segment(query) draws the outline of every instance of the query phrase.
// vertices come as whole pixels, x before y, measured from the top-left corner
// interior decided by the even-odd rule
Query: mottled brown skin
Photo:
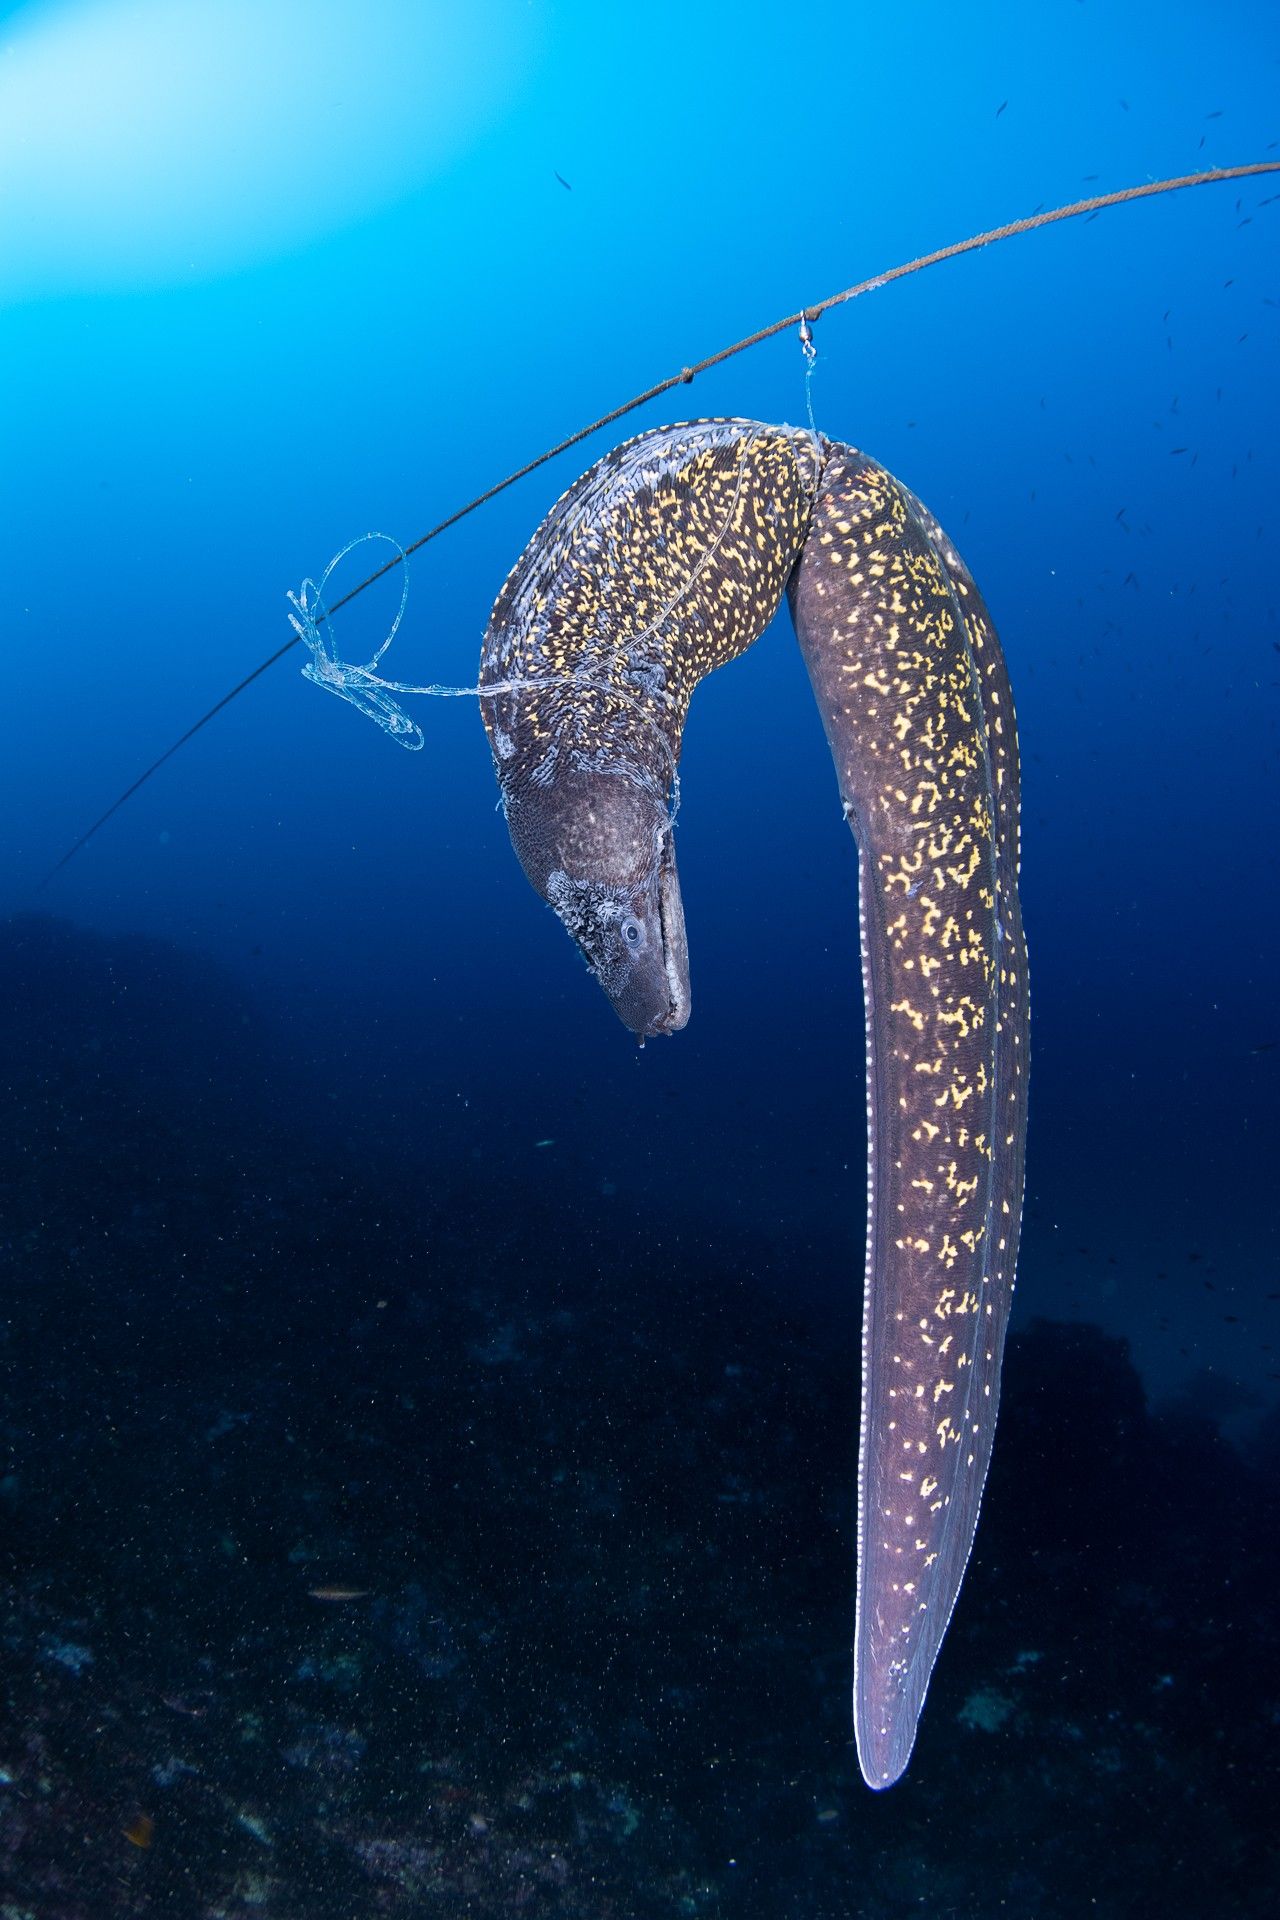
[[[480,683],[521,682],[483,703],[512,838],[532,883],[556,908],[624,1022],[641,1037],[682,1027],[689,1011],[687,952],[666,801],[692,688],[760,635],[786,589],[859,853],[861,945],[867,1036],[868,1196],[853,1712],[860,1765],[872,1787],[889,1786],[906,1768],[929,1679],[967,1565],[992,1444],[1021,1213],[1028,1045],[1026,960],[1018,900],[1018,761],[1012,702],[1002,654],[983,601],[956,551],[919,501],[865,454],[807,433],[724,420],[660,429],[617,449],[568,491],[544,522],[502,590],[486,635]]]

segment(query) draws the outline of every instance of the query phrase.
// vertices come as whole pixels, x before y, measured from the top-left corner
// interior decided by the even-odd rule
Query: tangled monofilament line
[[[400,706],[394,695],[487,699],[566,686],[597,693],[614,702],[630,707],[655,738],[668,771],[663,799],[668,810],[667,831],[674,827],[680,800],[679,772],[673,749],[663,729],[642,704],[618,686],[578,672],[565,675],[516,676],[468,686],[435,683],[415,684],[390,680],[376,671],[401,626],[407,604],[409,579],[407,555],[391,535],[373,532],[353,538],[328,564],[318,583],[305,578],[298,592],[286,593],[294,611],[287,616],[298,638],[307,646],[312,658],[303,669],[303,676],[357,708],[408,750],[421,750],[425,743],[421,729]],[[332,610],[325,605],[324,590],[335,569],[352,552],[364,544],[382,540],[394,548],[403,583],[399,606],[386,636],[365,664],[343,661],[333,638]],[[651,787],[656,784],[643,773],[627,772]]]

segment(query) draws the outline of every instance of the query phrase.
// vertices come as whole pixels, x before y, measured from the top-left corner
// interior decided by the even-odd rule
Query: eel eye
[[[622,920],[620,927],[622,939],[629,950],[634,951],[638,950],[643,940],[643,928],[637,919],[633,916],[628,916]]]

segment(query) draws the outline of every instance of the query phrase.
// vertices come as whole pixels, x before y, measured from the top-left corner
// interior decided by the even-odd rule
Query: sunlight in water
[[[494,0],[476,0],[465,9],[394,0],[369,0],[359,8],[318,7],[303,0],[218,0],[73,0],[21,9],[0,30],[0,296],[157,286],[202,279],[299,246],[417,190],[485,125],[528,75],[532,15]]]

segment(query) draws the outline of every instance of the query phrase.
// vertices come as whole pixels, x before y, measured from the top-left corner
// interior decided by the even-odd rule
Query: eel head
[[[567,767],[546,787],[529,782],[518,795],[507,793],[507,819],[514,848],[533,887],[555,910],[623,1024],[642,1041],[649,1036],[674,1033],[687,1023],[690,1007],[688,956],[683,911],[670,819],[661,798],[652,790],[615,773]]]

